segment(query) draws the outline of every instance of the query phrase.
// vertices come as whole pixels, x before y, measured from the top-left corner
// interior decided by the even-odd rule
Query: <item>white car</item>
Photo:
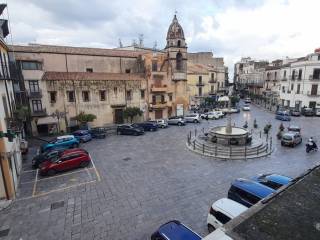
[[[207,220],[207,224],[209,232],[211,232],[225,224],[231,220],[241,214],[248,209],[246,206],[242,205],[239,203],[227,198],[222,198],[213,203],[208,214]]]
[[[246,103],[251,103],[251,98],[247,98],[243,101]]]
[[[206,119],[208,116],[208,119],[213,120],[211,119],[215,119],[215,120],[220,118],[220,117],[219,113],[215,112],[208,112],[203,114],[202,113],[201,118]]]
[[[320,109],[319,108],[315,110],[315,116],[320,116]]]
[[[186,122],[199,123],[201,120],[200,114],[196,113],[192,113],[194,114],[189,114],[185,116],[184,117],[184,118]]]
[[[249,104],[245,104],[242,109],[244,111],[250,111],[250,107]]]

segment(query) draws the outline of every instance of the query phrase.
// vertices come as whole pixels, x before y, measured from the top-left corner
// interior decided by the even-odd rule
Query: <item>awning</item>
[[[227,96],[222,96],[224,97],[219,97],[218,102],[225,102],[229,101],[229,97]]]
[[[45,117],[39,118],[38,119],[37,125],[42,125],[53,124],[57,124],[58,122],[58,120],[57,119],[52,117],[53,116],[49,116]]]

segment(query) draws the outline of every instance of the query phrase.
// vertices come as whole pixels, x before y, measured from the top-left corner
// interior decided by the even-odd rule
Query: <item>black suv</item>
[[[145,130],[143,131],[157,131],[158,129],[158,127],[156,123],[150,122],[144,122],[140,123],[133,124],[139,126],[137,127],[141,127]]]
[[[89,131],[92,137],[93,138],[97,138],[99,139],[106,138],[106,136],[107,132],[105,128],[101,127],[95,127],[97,128],[93,128]]]
[[[144,133],[144,132],[143,128],[138,126],[139,125],[133,124],[125,124],[117,127],[117,134],[122,135],[135,135],[135,136],[139,135],[143,135]]]

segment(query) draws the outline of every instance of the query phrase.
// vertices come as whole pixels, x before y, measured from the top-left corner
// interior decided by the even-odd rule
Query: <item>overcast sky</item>
[[[144,34],[144,46],[152,47],[156,40],[158,48],[164,48],[167,29],[172,20],[175,11],[177,11],[178,19],[184,30],[189,52],[204,51],[213,51],[215,56],[224,57],[225,61],[229,68],[233,68],[233,64],[242,57],[250,56],[254,58],[273,60],[277,58],[304,56],[320,46],[320,33],[319,28],[320,0],[160,0],[85,0],[8,0],[8,5],[13,43],[20,44],[35,43],[109,48],[118,47],[120,38],[124,45],[130,45],[134,39],[138,39],[138,34]]]

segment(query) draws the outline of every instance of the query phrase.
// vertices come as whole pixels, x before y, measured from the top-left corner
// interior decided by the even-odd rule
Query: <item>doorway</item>
[[[161,110],[155,110],[155,119],[162,119],[163,117],[163,111]]]
[[[123,124],[124,122],[123,113],[123,109],[115,109],[114,119],[114,123],[117,124]]]

